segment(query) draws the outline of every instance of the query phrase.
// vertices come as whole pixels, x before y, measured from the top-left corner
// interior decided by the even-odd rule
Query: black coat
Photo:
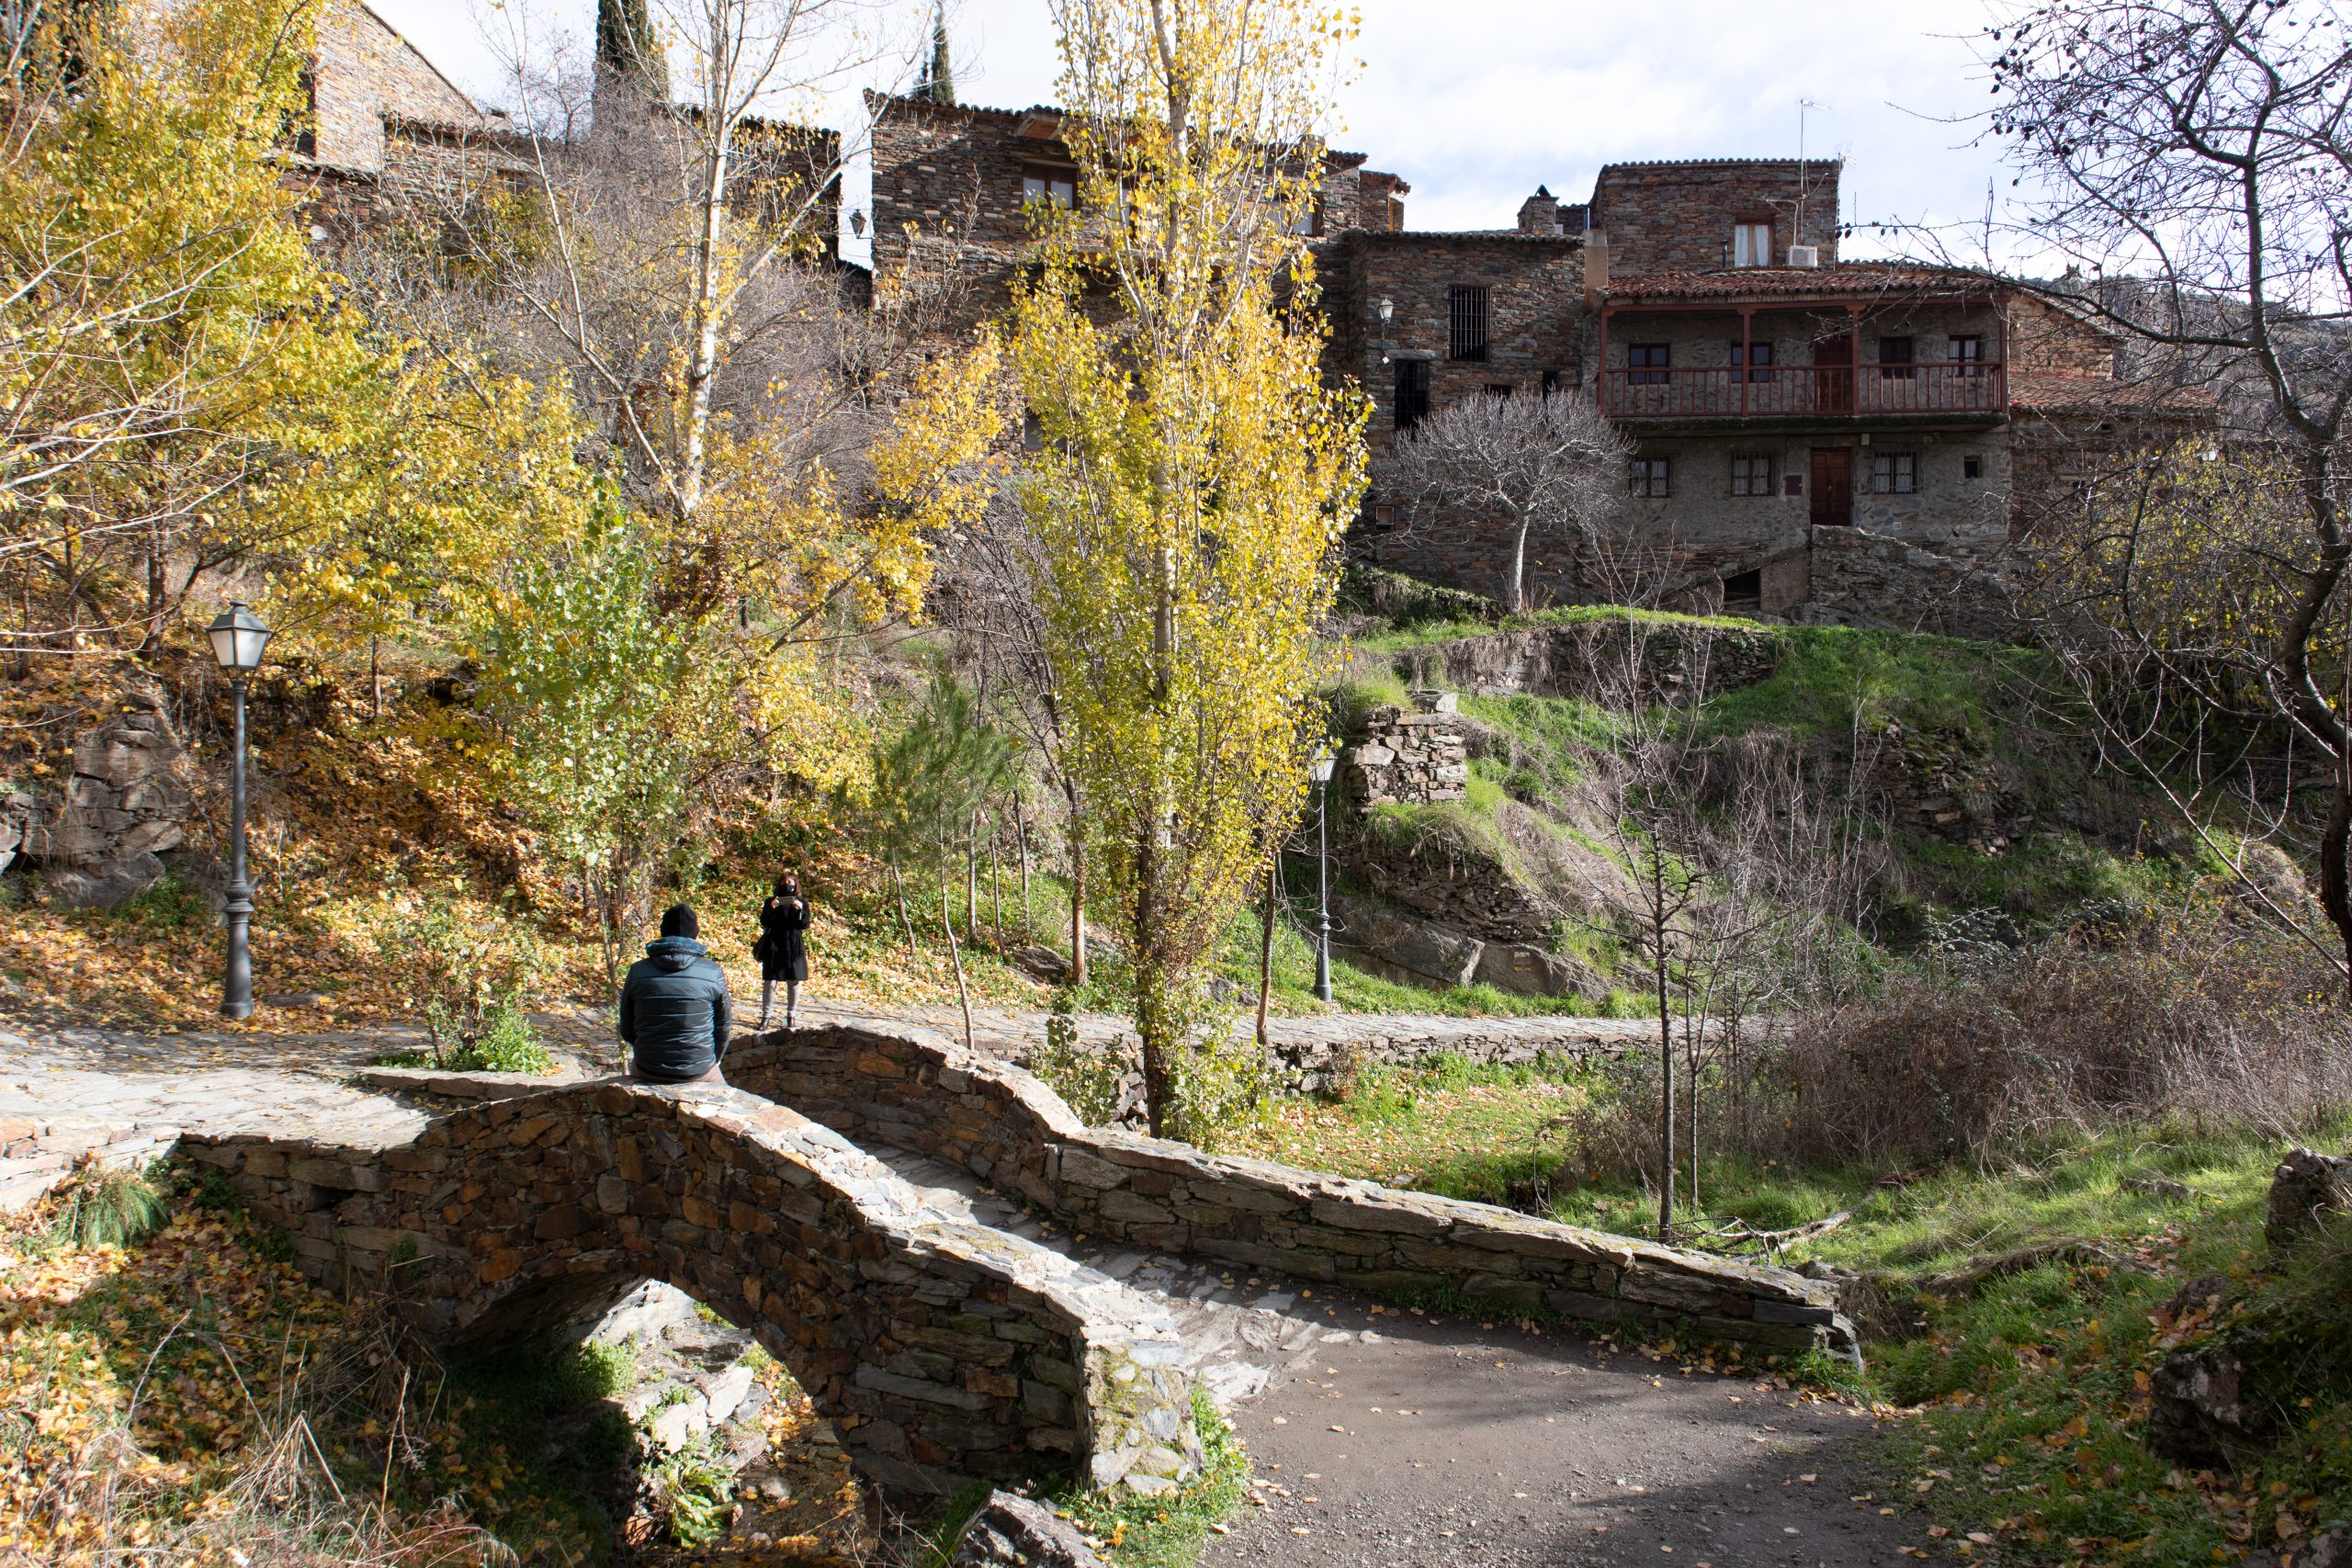
[[[726,976],[699,942],[673,935],[656,940],[628,973],[619,1003],[619,1037],[633,1047],[634,1066],[639,1076],[659,1081],[685,1081],[709,1072],[723,1053],[732,1023]]]
[[[763,934],[761,954],[763,981],[802,983],[808,977],[805,933],[812,918],[806,899],[772,897],[761,908],[760,921]]]

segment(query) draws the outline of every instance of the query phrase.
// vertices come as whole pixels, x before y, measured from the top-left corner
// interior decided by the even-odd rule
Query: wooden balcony
[[[1608,368],[1600,374],[1601,412],[1618,420],[1871,419],[1911,416],[1985,419],[2006,415],[2007,404],[2004,365],[1968,361],[1849,365]]]

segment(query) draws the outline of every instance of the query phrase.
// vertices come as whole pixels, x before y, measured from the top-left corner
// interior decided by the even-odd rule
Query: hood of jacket
[[[707,955],[707,948],[696,940],[680,936],[667,936],[649,943],[646,950],[648,958],[668,972],[682,972]]]

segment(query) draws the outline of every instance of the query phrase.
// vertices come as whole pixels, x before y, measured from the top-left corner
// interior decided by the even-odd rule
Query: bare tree
[[[1527,566],[1531,538],[1565,541],[1577,581],[1593,590],[1601,588],[1593,545],[1598,529],[1622,503],[1629,446],[1589,399],[1561,391],[1544,398],[1479,395],[1429,415],[1396,448],[1385,485],[1410,512],[1406,526],[1440,526],[1458,517],[1484,518],[1502,525],[1511,542],[1503,577],[1508,605],[1516,613],[1529,609]]]
[[[2299,782],[2324,789],[2328,809],[2310,852],[2337,964],[2352,981],[2352,693],[2345,643],[2352,542],[2345,523],[2345,435],[2352,383],[2352,48],[2336,6],[2312,0],[2053,0],[2007,8],[1987,37],[1997,104],[1991,127],[2013,143],[2012,160],[2042,195],[2031,207],[2031,234],[2103,281],[2071,297],[2144,353],[2216,386],[2232,425],[2218,442],[2150,455],[2084,490],[2076,513],[2042,551],[2034,608],[2075,666],[2107,742],[2166,784],[2199,832],[2209,832],[2211,776],[2199,774],[2210,727],[2269,726],[2325,760],[2324,775],[2297,780],[2292,757],[2276,774],[2279,807]],[[2248,890],[2290,921],[2296,911],[2247,875]]]

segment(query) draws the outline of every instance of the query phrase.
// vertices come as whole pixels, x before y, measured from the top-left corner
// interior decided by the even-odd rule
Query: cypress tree
[[[610,81],[632,81],[657,100],[668,98],[667,62],[650,23],[647,0],[598,0],[596,36],[596,61],[600,78]]]
[[[944,26],[944,5],[935,10],[931,56],[916,84],[913,96],[953,107],[957,102],[947,31]]]

